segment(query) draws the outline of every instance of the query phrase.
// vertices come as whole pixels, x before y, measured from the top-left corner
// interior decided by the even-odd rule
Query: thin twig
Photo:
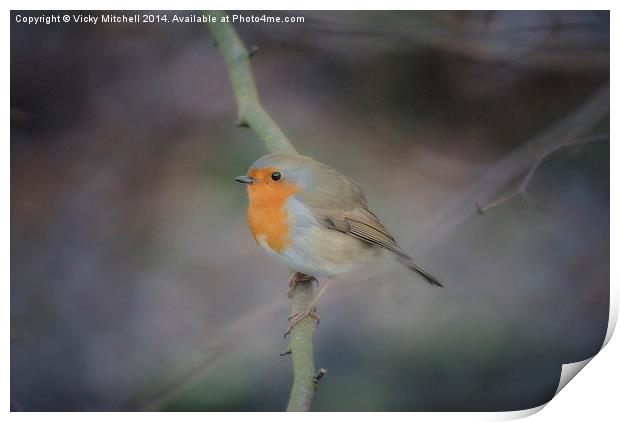
[[[551,209],[544,206],[537,202],[527,191],[528,186],[533,178],[535,173],[542,163],[550,156],[559,150],[568,147],[587,144],[609,140],[609,134],[598,134],[576,140],[554,145],[541,153],[538,156],[525,175],[515,189],[483,206],[477,203],[479,213],[484,213],[521,195],[527,200],[535,206],[545,210]]]
[[[317,388],[320,381],[324,376],[327,372],[327,370],[323,368],[321,368],[313,378],[313,382],[316,389]]]
[[[207,26],[215,44],[225,59],[238,107],[238,125],[251,128],[259,137],[269,152],[273,153],[277,152],[296,153],[295,149],[280,129],[263,108],[260,102],[250,64],[250,58],[253,53],[249,53],[231,25],[221,18],[226,16],[224,12],[218,11],[209,11],[209,15],[216,18],[216,22],[209,22]],[[315,370],[312,343],[313,325],[310,319],[306,318],[294,326],[291,331],[289,349],[292,355],[294,379],[287,411],[308,411],[314,394],[314,375]],[[297,283],[292,295],[293,309],[292,314],[306,311],[313,298],[313,286],[311,281]]]

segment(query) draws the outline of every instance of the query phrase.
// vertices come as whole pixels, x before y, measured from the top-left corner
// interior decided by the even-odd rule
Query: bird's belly
[[[357,265],[372,256],[372,251],[359,240],[337,231],[327,229],[317,224],[309,226],[292,226],[291,241],[287,249],[279,253],[281,259],[286,262],[290,269],[318,277],[334,276],[352,271]]]
[[[264,249],[284,262],[291,270],[318,277],[334,276],[352,271],[355,266],[374,255],[375,249],[369,247],[358,239],[335,230],[327,229],[319,223],[305,205],[292,197],[287,203],[285,208],[288,228],[288,235],[282,245],[275,243],[268,237],[268,233],[255,233],[256,240]]]

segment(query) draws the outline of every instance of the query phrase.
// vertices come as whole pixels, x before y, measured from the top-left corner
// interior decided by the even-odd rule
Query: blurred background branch
[[[479,213],[484,213],[491,209],[507,202],[513,199],[520,194],[535,206],[542,209],[549,210],[549,208],[543,206],[532,198],[527,189],[536,171],[545,159],[557,151],[563,148],[604,141],[609,141],[609,134],[604,134],[593,135],[575,140],[568,141],[564,143],[554,145],[539,154],[535,159],[530,168],[514,190],[483,206],[478,204]]]

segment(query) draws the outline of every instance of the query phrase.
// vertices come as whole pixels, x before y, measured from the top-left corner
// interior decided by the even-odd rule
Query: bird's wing
[[[375,215],[364,206],[359,208],[342,212],[324,211],[320,210],[314,213],[324,227],[330,229],[337,230],[345,234],[355,237],[368,244],[378,246],[386,249],[398,255],[406,255],[398,245],[393,237]]]
[[[365,207],[362,207],[339,214],[332,211],[320,210],[316,210],[315,213],[325,228],[336,230],[359,239],[367,244],[384,248],[394,254],[397,260],[411,270],[419,274],[428,282],[432,285],[443,287],[442,283],[437,280],[437,278],[413,261],[399,246],[391,235],[375,215]]]
[[[321,167],[321,171],[313,172],[313,188],[302,192],[298,196],[302,203],[308,207],[312,213],[323,226],[329,229],[336,230],[359,239],[368,244],[382,247],[398,255],[406,255],[398,245],[394,238],[376,216],[368,209],[366,199],[359,185],[354,181],[331,168],[316,162],[312,164]]]

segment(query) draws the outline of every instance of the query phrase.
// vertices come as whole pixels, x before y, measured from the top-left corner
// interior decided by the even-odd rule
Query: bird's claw
[[[288,317],[289,326],[284,336],[285,339],[299,323],[305,319],[308,318],[315,320],[318,326],[320,322],[320,318],[316,312],[316,307],[312,310],[307,310],[303,312],[294,313]]]
[[[287,297],[292,300],[293,293],[298,282],[304,282],[315,281],[318,287],[318,281],[315,277],[304,274],[303,273],[295,272],[290,277],[288,282]]]

